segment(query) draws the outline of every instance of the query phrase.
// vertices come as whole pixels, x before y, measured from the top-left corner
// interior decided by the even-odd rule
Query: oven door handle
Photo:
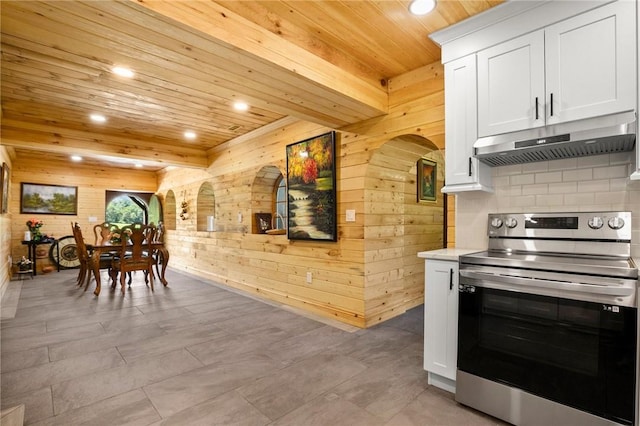
[[[565,281],[554,281],[532,278],[527,278],[512,276],[507,276],[484,272],[480,272],[465,270],[460,270],[460,276],[467,278],[474,279],[516,286],[526,286],[550,289],[571,291],[613,296],[632,296],[635,292],[635,288],[631,287],[599,285],[578,283]]]

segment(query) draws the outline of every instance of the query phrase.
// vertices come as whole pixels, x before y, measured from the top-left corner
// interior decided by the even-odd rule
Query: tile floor
[[[99,298],[74,286],[76,270],[69,270],[12,283],[2,305],[0,399],[2,408],[25,404],[25,424],[34,425],[330,425],[494,425],[502,422],[455,403],[451,394],[427,385],[426,373],[422,370],[422,307],[370,329],[362,330],[315,318],[214,285],[175,271],[168,271],[169,287],[156,286],[154,294],[144,285],[141,274],[134,276],[134,283],[124,296],[105,287]]]

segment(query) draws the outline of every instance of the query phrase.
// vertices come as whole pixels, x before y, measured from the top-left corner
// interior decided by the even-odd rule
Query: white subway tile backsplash
[[[633,156],[633,152],[623,152],[619,153],[609,154],[609,162],[611,165],[620,164],[627,164],[631,163]]]
[[[550,195],[536,195],[536,206],[544,206],[550,208],[550,210],[556,210],[560,208],[564,205],[564,196],[561,194],[554,194]]]
[[[522,174],[522,166],[521,164],[517,164],[515,165],[511,165],[499,167],[496,167],[498,175],[501,176],[519,175]]]
[[[582,157],[577,157],[577,167],[580,168],[595,167],[608,166],[610,158],[609,153],[604,155],[598,155]]]
[[[558,194],[573,193],[577,192],[577,182],[563,182],[561,183],[550,183],[548,186],[548,194]]]
[[[556,172],[537,173],[535,176],[535,182],[538,183],[554,183],[561,182],[563,181],[563,177],[562,172],[558,171],[554,171]]]
[[[550,163],[542,161],[544,162],[538,162],[526,163],[522,165],[522,172],[525,173],[535,173],[544,172],[548,171],[548,164]]]
[[[535,182],[535,174],[522,174],[518,175],[514,175],[510,176],[510,185],[521,185],[534,184]]]
[[[599,192],[595,194],[595,199],[596,203],[600,204],[621,205],[625,205],[629,197],[628,196],[627,192],[623,191],[610,191],[606,192]]]
[[[494,188],[498,187],[507,186],[509,185],[509,176],[493,176],[492,180]]]
[[[610,190],[610,183],[608,179],[603,180],[593,180],[578,182],[578,192],[604,192]]]
[[[613,165],[615,166],[601,167],[597,167],[593,169],[593,179],[605,179],[620,178],[624,178],[628,177],[628,169],[627,165]]]
[[[457,216],[456,244],[461,247],[468,246],[478,247],[477,241],[486,240],[486,219],[489,212],[550,212],[627,210],[632,211],[633,220],[632,253],[640,260],[640,181],[630,181],[628,177],[631,163],[630,153],[613,154],[498,167],[492,169],[494,193],[462,193],[457,196],[456,212]]]
[[[610,190],[613,191],[626,191],[631,189],[628,184],[630,179],[626,178],[621,178],[619,179],[610,179]]]
[[[522,192],[522,186],[520,185],[514,185],[512,186],[507,186],[505,189],[506,194],[510,197],[523,195]]]
[[[564,204],[567,206],[574,206],[578,207],[582,205],[591,205],[595,204],[595,199],[593,193],[577,193],[573,194],[564,194]]]
[[[562,172],[563,180],[565,182],[578,181],[582,181],[591,180],[593,175],[592,169],[580,169],[576,170],[570,170]]]
[[[567,158],[569,159],[554,160],[548,162],[548,171],[564,171],[570,169],[577,169],[577,158]]]
[[[511,200],[511,206],[514,207],[524,207],[531,206],[535,205],[536,200],[534,195],[525,195],[527,196],[522,196],[512,197]]]
[[[522,188],[522,195],[538,195],[547,194],[548,192],[548,185],[546,184],[535,184],[533,185],[523,185]]]

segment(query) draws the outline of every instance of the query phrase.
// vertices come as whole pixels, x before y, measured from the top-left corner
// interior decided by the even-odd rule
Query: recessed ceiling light
[[[99,123],[103,123],[106,122],[106,118],[104,115],[98,114],[92,114],[91,113],[90,118],[93,122]]]
[[[83,160],[83,158],[81,156],[77,155],[72,155],[71,158],[72,161],[78,162]]]
[[[195,132],[191,131],[185,131],[184,134],[183,134],[186,139],[195,139],[197,135],[196,134]]]
[[[247,103],[240,101],[233,103],[234,110],[235,109],[239,111],[246,111],[249,109],[249,105]]]
[[[413,0],[409,6],[409,10],[412,14],[417,15],[424,15],[429,13],[435,8],[436,4],[436,0]]]
[[[135,74],[133,71],[127,68],[117,66],[112,68],[113,73],[122,77],[129,78],[133,78]]]
[[[135,166],[137,168],[142,168],[143,166],[142,164],[138,163],[136,163]]]

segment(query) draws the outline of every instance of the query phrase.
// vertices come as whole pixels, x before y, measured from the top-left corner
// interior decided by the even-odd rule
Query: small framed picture
[[[436,201],[437,175],[437,163],[423,158],[420,158],[417,163],[417,202],[431,202]]]
[[[0,178],[0,186],[2,191],[0,201],[0,213],[4,214],[8,212],[8,201],[10,178],[10,168],[6,163],[2,163],[2,166]]]

